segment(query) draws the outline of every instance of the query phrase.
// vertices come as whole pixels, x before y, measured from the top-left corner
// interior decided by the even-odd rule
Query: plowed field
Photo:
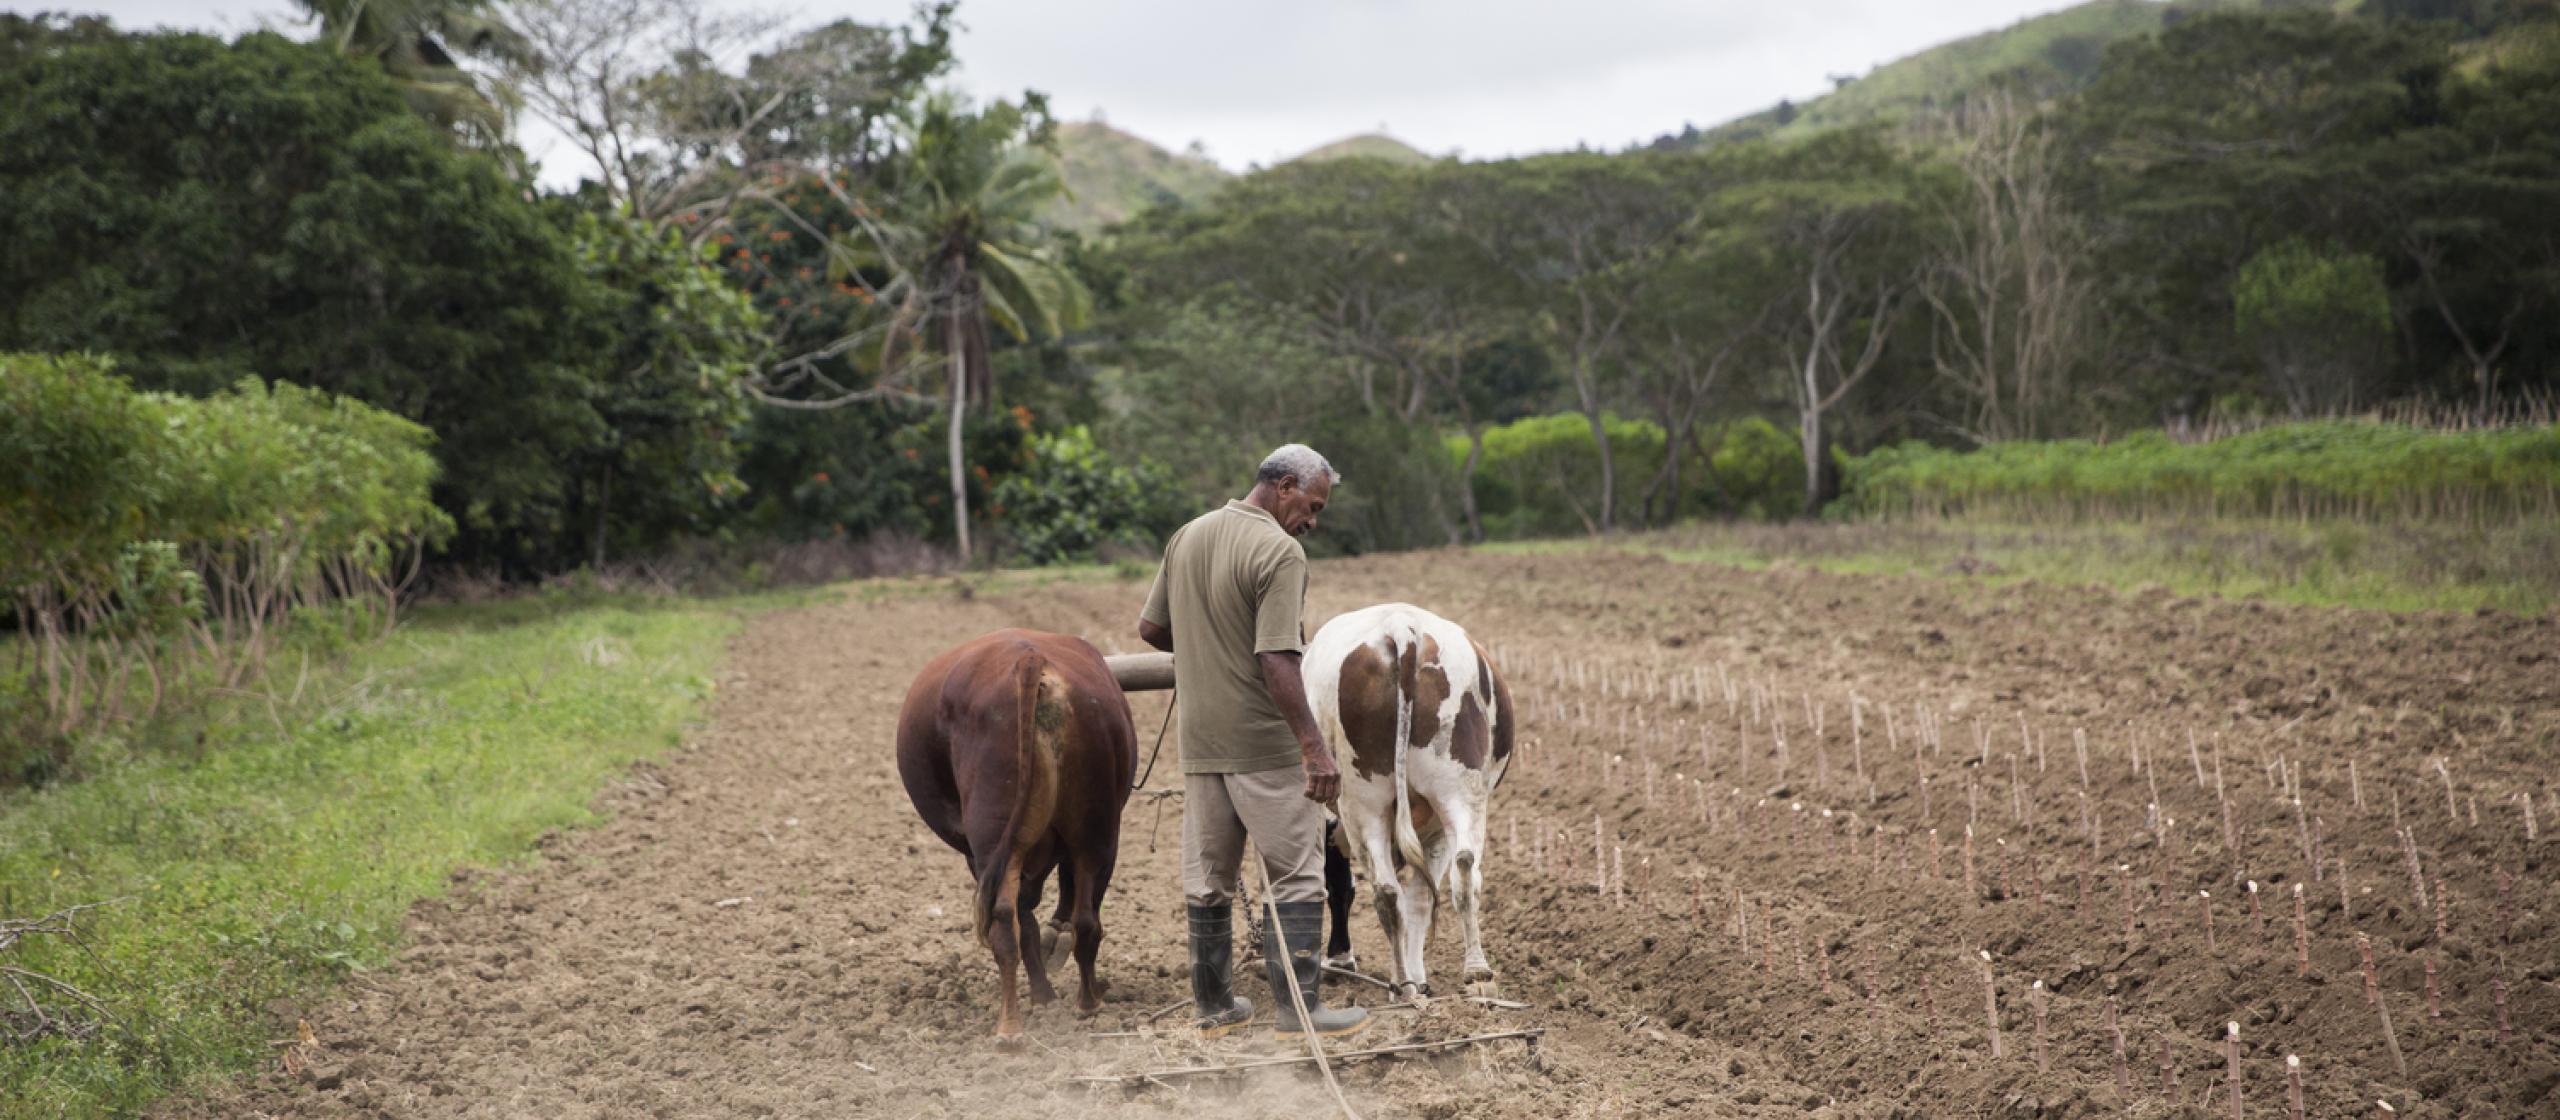
[[[1515,1010],[1457,1002],[1390,1011],[1352,1047],[1542,1026],[1543,1040],[1344,1065],[1343,1090],[1368,1117],[2230,1115],[2234,1067],[2245,1116],[2288,1116],[2286,1056],[2297,1056],[2308,1116],[2367,1116],[2386,1097],[2407,1117],[2560,1116],[2560,903],[2548,830],[2560,827],[2560,618],[2370,614],[2041,586],[1733,570],[1625,556],[1431,553],[1318,564],[1313,618],[1392,598],[1435,608],[1492,646],[1521,703],[1523,754],[1495,799],[1486,942]],[[758,618],[737,641],[706,723],[679,754],[610,788],[605,826],[554,837],[528,867],[474,874],[416,912],[403,956],[298,1015],[320,1039],[314,1061],[173,1112],[291,1116],[785,1117],[1324,1116],[1334,1105],[1312,1073],[1292,1070],[1097,1089],[1068,1079],[1295,1053],[1258,1032],[1212,1043],[1140,1028],[1185,994],[1176,799],[1132,801],[1100,959],[1111,999],[1091,1021],[1058,1004],[1036,1010],[1025,1051],[993,1047],[993,965],[970,938],[963,863],[914,821],[890,762],[895,708],[914,671],[935,652],[1002,625],[1056,629],[1124,650],[1144,584],[1079,582],[1006,592],[874,592]],[[1364,898],[1353,932],[1363,959],[1383,959]],[[1135,700],[1142,748],[1154,739],[1165,698]],[[1454,972],[1454,934],[1433,945],[1436,972]],[[1380,1001],[1346,982],[1333,998]],[[1176,785],[1170,756],[1149,784]]]

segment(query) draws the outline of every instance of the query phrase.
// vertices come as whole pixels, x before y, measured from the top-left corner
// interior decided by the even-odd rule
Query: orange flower
[[[811,477],[812,481],[819,483],[826,483],[830,481],[830,477],[828,473],[823,471],[814,473]]]

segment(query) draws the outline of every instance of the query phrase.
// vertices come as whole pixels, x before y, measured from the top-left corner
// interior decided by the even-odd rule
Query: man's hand
[[[1329,748],[1316,728],[1316,723],[1305,697],[1301,669],[1301,655],[1294,651],[1261,653],[1257,655],[1269,693],[1299,743],[1307,782],[1305,797],[1329,806],[1337,799],[1340,788],[1340,774]]]
[[[1337,800],[1340,792],[1341,776],[1329,748],[1320,741],[1301,743],[1302,760],[1306,781],[1304,796],[1308,799],[1331,807]]]

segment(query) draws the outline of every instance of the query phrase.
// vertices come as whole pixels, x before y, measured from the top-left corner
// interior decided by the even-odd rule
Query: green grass
[[[1535,554],[1602,548],[1657,554],[1675,560],[1759,569],[1793,565],[1842,574],[1888,574],[2003,584],[2020,581],[2127,589],[2158,587],[2183,595],[2400,611],[2491,609],[2531,615],[2560,606],[2560,526],[2535,522],[2488,530],[2437,526],[2225,519],[2144,523],[2038,525],[1986,522],[1864,522],[1777,525],[1701,524],[1601,541],[1555,540],[1482,546],[1492,551]]]
[[[103,998],[115,1016],[93,1039],[0,1046],[0,1116],[127,1113],[168,1092],[248,1068],[270,1054],[271,1005],[311,996],[335,979],[385,960],[413,900],[440,894],[455,868],[515,860],[544,832],[591,821],[590,800],[618,769],[671,748],[706,696],[737,611],[732,605],[554,598],[425,611],[393,635],[303,682],[301,701],[275,710],[255,701],[208,720],[196,751],[139,751],[86,766],[86,781],[0,794],[0,914],[24,919],[78,903],[117,901],[82,917],[82,949],[56,938],[30,939],[5,960],[57,976]]]

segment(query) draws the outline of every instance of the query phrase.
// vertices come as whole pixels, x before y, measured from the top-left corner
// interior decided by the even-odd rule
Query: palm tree
[[[375,59],[402,90],[414,111],[446,130],[456,131],[485,146],[502,141],[508,130],[510,99],[503,88],[483,84],[481,77],[460,66],[459,55],[515,59],[528,53],[523,38],[490,11],[494,0],[295,0],[320,25],[320,40],[343,54]]]
[[[1038,206],[1063,192],[1056,170],[1045,100],[1033,93],[1020,105],[998,100],[978,111],[946,90],[927,96],[905,119],[901,149],[877,173],[878,205],[869,208],[865,243],[834,255],[839,268],[873,268],[892,277],[881,289],[880,305],[889,309],[882,352],[883,369],[895,368],[904,357],[938,350],[949,394],[948,451],[955,533],[963,561],[971,554],[963,432],[968,410],[991,407],[990,324],[1020,343],[1036,333],[1054,338],[1084,322],[1092,296],[1071,270],[1046,252],[1047,233],[1032,218]]]

